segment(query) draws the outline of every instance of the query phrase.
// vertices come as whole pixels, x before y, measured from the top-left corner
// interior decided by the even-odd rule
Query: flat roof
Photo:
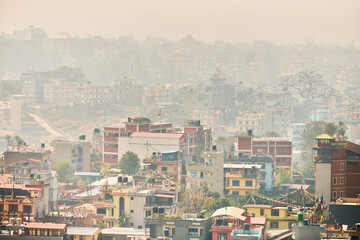
[[[102,234],[105,235],[130,235],[145,236],[146,234],[146,230],[144,229],[126,228],[124,227],[115,227],[111,228],[106,228],[102,229]]]
[[[176,133],[160,133],[142,132],[133,132],[131,135],[131,137],[148,137],[165,138],[170,138],[179,139],[184,136],[184,134]]]
[[[99,229],[100,228],[92,227],[68,227],[67,230],[67,234],[70,235],[84,235],[93,236]]]
[[[64,229],[66,228],[66,224],[61,224],[45,223],[29,223],[25,225],[24,228],[28,228],[41,229]]]
[[[100,172],[75,172],[74,175],[77,176],[100,176]]]
[[[248,205],[243,205],[242,208],[271,208],[271,205],[267,205],[255,204],[246,204]]]
[[[255,164],[224,164],[224,168],[253,168],[251,167],[259,168],[260,170],[261,166],[262,165]]]

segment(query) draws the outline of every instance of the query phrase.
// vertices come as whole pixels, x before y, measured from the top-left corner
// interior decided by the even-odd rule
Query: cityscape
[[[139,19],[143,17],[139,8],[150,4],[139,0],[133,3],[122,1],[95,6],[88,2],[88,10],[79,10],[78,2],[63,9],[59,0],[51,4],[40,0],[28,1],[33,4],[21,18],[9,17],[20,3],[3,0],[0,6],[0,57],[0,239],[125,240],[255,240],[360,239],[360,29],[349,31],[351,27],[359,26],[360,19],[354,10],[359,4],[350,0],[338,5],[331,3],[328,7],[304,0],[297,11],[281,0],[273,0],[281,8],[272,10],[280,15],[298,12],[289,21],[300,21],[304,28],[320,23],[305,21],[306,8],[310,7],[309,20],[314,9],[321,8],[318,18],[328,19],[332,7],[339,6],[337,18],[342,24],[346,6],[349,24],[341,30],[351,32],[352,39],[343,32],[343,40],[330,34],[332,28],[319,30],[331,44],[325,43],[321,35],[310,36],[298,30],[303,39],[290,40],[275,32],[288,30],[285,26],[274,27],[275,19],[269,18],[269,35],[253,35],[249,29],[256,29],[257,23],[249,22],[243,33],[253,40],[235,39],[238,35],[226,35],[210,18],[206,25],[214,24],[210,34],[205,35],[195,23],[199,23],[193,12],[211,18],[213,3],[201,10],[197,4],[189,6],[188,19],[178,23],[178,33],[170,32],[163,20],[168,18],[170,25],[177,13],[175,7],[183,9],[183,5],[155,2],[149,21],[143,29],[127,26],[133,33],[119,32],[116,21],[105,29],[104,21],[110,16],[115,20],[115,6]],[[263,14],[266,19],[269,11],[242,1],[249,13],[234,17],[234,23]],[[54,25],[52,12],[70,16],[59,29]],[[231,0],[228,4],[216,4],[222,16],[234,14],[228,7],[238,5]],[[66,24],[76,9],[81,19],[72,26]],[[167,30],[159,34],[152,21]],[[88,25],[83,22],[93,23],[95,14],[98,18],[98,25]],[[183,29],[188,32],[177,38]],[[195,26],[184,24],[191,20]],[[115,32],[109,36],[108,28]]]

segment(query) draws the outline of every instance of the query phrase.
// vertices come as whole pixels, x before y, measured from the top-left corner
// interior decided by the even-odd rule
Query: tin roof
[[[246,219],[246,217],[241,215],[245,212],[245,210],[240,208],[234,207],[226,207],[219,209],[214,212],[211,216],[211,217],[224,216],[229,216],[242,220],[242,221]]]

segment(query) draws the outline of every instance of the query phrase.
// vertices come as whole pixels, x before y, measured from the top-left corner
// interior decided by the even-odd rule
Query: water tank
[[[123,180],[124,183],[127,183],[128,181],[128,177],[124,177]]]
[[[120,182],[118,183],[123,182],[123,180],[121,176],[119,177],[118,178],[118,182]]]
[[[250,226],[249,223],[245,223],[244,225],[244,229],[245,231],[249,231],[250,230]]]
[[[45,143],[41,143],[41,148],[45,148]]]
[[[248,136],[252,136],[253,134],[253,132],[250,128],[247,132]]]
[[[217,150],[217,148],[215,144],[213,147],[212,145],[212,150],[215,151]]]

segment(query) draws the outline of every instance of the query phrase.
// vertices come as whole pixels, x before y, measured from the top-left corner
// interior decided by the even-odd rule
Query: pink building
[[[291,168],[292,160],[291,161],[292,147],[292,142],[284,138],[278,137],[274,137],[254,138],[250,136],[235,136],[235,149],[234,153],[236,156],[251,155],[257,155],[261,153],[265,155],[273,157],[275,167],[281,167],[289,169]]]

